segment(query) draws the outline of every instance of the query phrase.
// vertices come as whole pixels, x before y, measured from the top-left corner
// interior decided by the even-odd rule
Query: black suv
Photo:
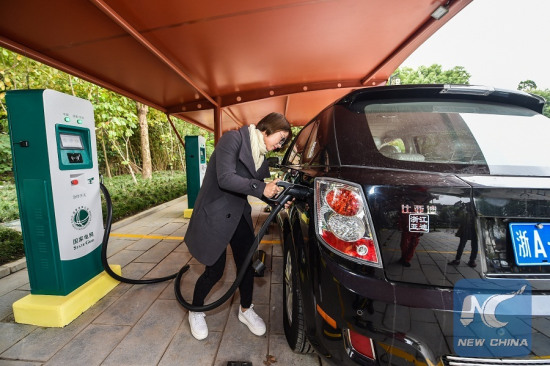
[[[315,194],[307,201],[297,200],[291,208],[279,214],[278,219],[284,250],[284,329],[289,346],[296,352],[316,352],[335,364],[441,365],[550,364],[550,120],[541,114],[545,102],[542,98],[522,92],[475,86],[441,85],[407,85],[369,88],[353,91],[325,109],[304,127],[291,144],[282,163],[286,180],[312,187]]]

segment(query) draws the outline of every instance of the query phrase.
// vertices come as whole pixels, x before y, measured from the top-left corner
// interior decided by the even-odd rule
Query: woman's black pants
[[[230,245],[232,250],[234,259],[238,273],[243,264],[247,266],[247,270],[243,279],[239,286],[240,294],[240,303],[242,308],[250,308],[252,301],[254,279],[254,271],[250,263],[243,263],[254,241],[255,236],[253,230],[242,215],[237,228],[230,241]],[[213,287],[221,278],[224,271],[226,259],[226,249],[217,261],[211,266],[206,266],[205,270],[202,275],[198,278],[194,291],[192,304],[195,306],[202,306],[206,297]]]

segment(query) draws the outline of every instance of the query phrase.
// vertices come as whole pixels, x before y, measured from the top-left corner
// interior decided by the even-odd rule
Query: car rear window
[[[364,111],[369,128],[378,151],[387,158],[398,161],[414,162],[421,164],[486,165],[492,175],[521,175],[544,176],[550,175],[550,140],[550,119],[528,109],[509,105],[456,101],[412,101],[391,103],[372,103],[365,106]]]

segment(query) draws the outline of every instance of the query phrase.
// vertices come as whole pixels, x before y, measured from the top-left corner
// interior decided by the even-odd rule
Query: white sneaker
[[[192,335],[198,340],[204,340],[208,335],[208,328],[205,319],[205,313],[201,312],[195,312],[189,311],[189,322]]]
[[[248,327],[252,333],[258,336],[264,335],[266,331],[266,326],[263,320],[257,315],[253,309],[253,305],[251,305],[249,309],[242,313],[242,309],[239,306],[238,319]]]

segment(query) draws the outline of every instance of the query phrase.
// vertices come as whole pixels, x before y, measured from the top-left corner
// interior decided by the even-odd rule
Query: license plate
[[[550,224],[530,223],[510,223],[509,226],[517,266],[537,266],[550,264]]]

